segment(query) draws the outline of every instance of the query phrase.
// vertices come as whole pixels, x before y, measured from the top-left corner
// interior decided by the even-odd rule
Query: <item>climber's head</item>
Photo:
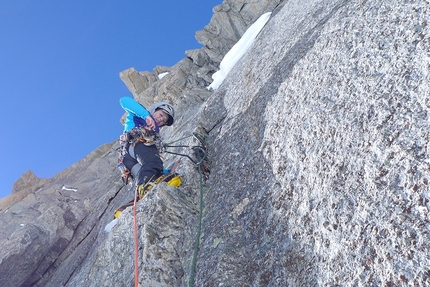
[[[169,104],[165,102],[159,102],[150,106],[149,111],[157,123],[158,126],[161,127],[165,125],[170,126],[173,124],[174,120],[174,107]]]

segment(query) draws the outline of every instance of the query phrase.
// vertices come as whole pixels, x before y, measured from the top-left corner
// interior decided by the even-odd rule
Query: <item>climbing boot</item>
[[[131,201],[127,203],[122,205],[116,209],[115,208],[114,215],[114,219],[118,218],[121,214],[126,208],[134,205],[134,200]]]
[[[164,181],[168,184],[168,185],[178,187],[180,186],[182,182],[181,177],[179,174],[175,173],[167,173],[162,175],[153,181],[151,180],[144,184],[139,185],[137,188],[137,192],[138,196],[136,201],[138,201],[142,199],[153,187]],[[134,205],[134,200],[133,200],[115,209],[114,213],[114,217],[115,219],[119,217],[119,216],[126,208]]]
[[[143,198],[147,193],[150,190],[154,187],[156,183],[152,182],[153,181],[149,181],[145,184],[142,184],[138,186],[137,191],[139,199],[139,200]]]
[[[180,175],[177,173],[172,172],[168,172],[157,178],[156,182],[157,184],[164,181],[165,182],[169,185],[172,186],[178,187],[182,184],[182,180]]]

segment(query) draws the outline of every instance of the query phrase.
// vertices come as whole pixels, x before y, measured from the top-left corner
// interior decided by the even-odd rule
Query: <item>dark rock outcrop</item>
[[[186,51],[187,57],[171,68],[156,68],[153,73],[128,70],[125,82],[137,99],[146,104],[161,100],[171,101],[177,108],[178,122],[164,131],[166,143],[181,138],[181,144],[196,145],[195,139],[186,137],[195,131],[207,135],[211,172],[209,179],[200,184],[199,174],[192,163],[184,159],[178,170],[185,177],[183,186],[176,188],[161,184],[138,203],[139,249],[139,281],[142,286],[188,286],[194,279],[194,286],[426,286],[430,284],[429,233],[430,228],[429,201],[430,155],[429,146],[430,50],[429,1],[321,1],[227,1],[214,8],[215,13],[209,25],[195,36],[206,46],[199,50]],[[109,234],[103,231],[115,207],[131,198],[133,192],[119,184],[114,143],[102,146],[84,159],[46,182],[41,189],[32,191],[22,200],[10,206],[1,213],[0,268],[2,286],[130,286],[134,281],[133,219],[131,210],[126,210]],[[273,11],[270,19],[252,46],[235,66],[218,90],[211,92],[206,89],[223,56],[258,17],[268,11]],[[187,148],[175,148],[176,152],[189,153]],[[175,157],[166,154],[166,162],[171,163]]]

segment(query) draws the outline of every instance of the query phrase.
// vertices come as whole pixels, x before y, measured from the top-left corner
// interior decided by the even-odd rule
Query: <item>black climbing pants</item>
[[[141,142],[137,142],[134,146],[134,158],[130,154],[130,144],[126,148],[126,152],[123,159],[123,164],[131,171],[136,164],[140,164],[140,168],[134,176],[134,180],[137,186],[141,184],[145,184],[149,180],[158,178],[162,174],[163,170],[163,163],[160,157],[157,147],[154,145],[148,146]]]

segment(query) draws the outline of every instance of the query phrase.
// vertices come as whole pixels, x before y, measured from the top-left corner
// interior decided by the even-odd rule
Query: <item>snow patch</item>
[[[117,224],[118,220],[118,218],[116,218],[106,225],[104,230],[106,231],[104,232],[110,232],[113,227]]]
[[[62,187],[62,190],[67,190],[76,192],[78,189],[76,188],[66,187],[64,184]]]
[[[162,73],[158,75],[158,79],[161,79],[168,74],[170,73],[166,72],[164,73]]]
[[[221,84],[229,72],[232,68],[254,42],[256,37],[271,16],[271,11],[260,16],[256,22],[250,26],[241,38],[229,51],[224,57],[220,64],[220,70],[213,74],[212,77],[214,81],[208,87],[208,89],[217,89]]]

